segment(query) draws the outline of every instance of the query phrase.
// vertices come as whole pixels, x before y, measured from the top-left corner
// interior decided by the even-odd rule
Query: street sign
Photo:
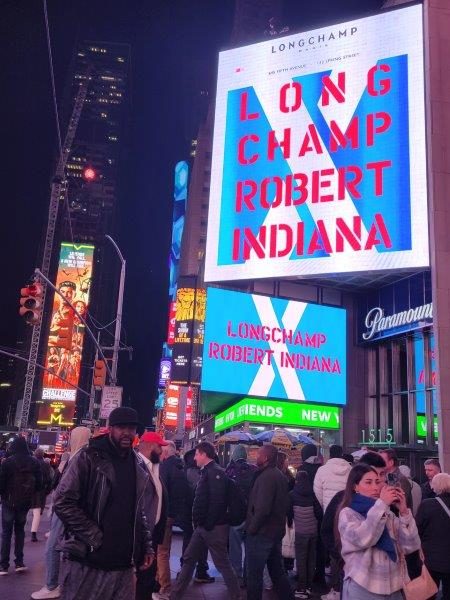
[[[111,412],[122,404],[122,392],[123,388],[120,386],[104,386],[102,392],[102,396],[100,412],[99,419],[108,419]]]

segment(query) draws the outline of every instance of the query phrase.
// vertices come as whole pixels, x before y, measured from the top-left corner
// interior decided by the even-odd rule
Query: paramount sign
[[[375,337],[387,337],[401,331],[405,331],[430,324],[433,318],[433,305],[430,303],[389,315],[385,315],[383,308],[377,307],[372,308],[367,314],[365,320],[366,332],[362,334],[363,341],[369,341]]]

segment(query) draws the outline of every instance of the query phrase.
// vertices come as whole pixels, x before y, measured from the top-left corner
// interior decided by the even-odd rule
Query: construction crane
[[[87,94],[90,75],[90,68],[84,80],[81,80],[64,142],[54,177],[51,184],[51,189],[48,218],[41,270],[45,277],[49,277],[50,266],[59,206],[60,202],[66,202],[67,189],[66,166]],[[42,328],[43,317],[33,326],[28,363],[20,416],[19,426],[21,430],[27,429],[32,396]],[[46,285],[44,281],[43,286],[43,305],[45,306]]]

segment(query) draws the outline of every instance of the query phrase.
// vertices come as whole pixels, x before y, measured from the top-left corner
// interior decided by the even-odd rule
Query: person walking
[[[119,407],[112,411],[109,418],[109,433],[94,439],[71,460],[55,492],[54,505],[55,513],[62,522],[66,532],[61,544],[63,552],[70,559],[64,561],[60,597],[64,600],[127,600],[134,597],[133,567],[140,569],[149,568],[153,559],[150,534],[144,513],[143,502],[150,475],[140,466],[132,447],[138,423],[136,410],[128,407]]]
[[[332,445],[329,450],[330,456],[329,460],[322,466],[318,470],[314,480],[313,488],[317,499],[323,510],[325,511],[329,503],[336,493],[345,489],[346,484],[349,472],[352,468],[348,461],[342,458],[343,450],[341,446],[337,445]]]
[[[183,531],[182,554],[180,558],[180,565],[182,566],[184,553],[189,544],[193,533],[192,514],[192,510],[196,487],[201,477],[201,471],[195,461],[195,448],[185,453],[184,458],[184,466],[189,488],[189,516],[184,523],[179,524]],[[208,572],[209,566],[207,561],[208,555],[208,547],[205,545],[199,549],[198,560],[194,577],[194,583],[215,583],[215,577],[210,576]]]
[[[303,446],[301,450],[301,455],[302,463],[298,469],[307,472],[312,485],[313,484],[317,472],[321,465],[318,459],[318,450],[316,444],[308,443]]]
[[[431,486],[431,482],[435,475],[441,473],[441,467],[438,459],[432,458],[424,461],[424,467],[425,473],[427,480],[421,487],[422,491],[422,499],[435,498],[436,495]]]
[[[53,511],[51,516],[50,525],[50,533],[46,545],[45,557],[46,569],[46,584],[42,588],[31,594],[32,600],[43,600],[60,598],[61,592],[59,584],[60,560],[60,555],[59,544],[64,532],[64,528],[62,522]],[[61,463],[56,471],[52,482],[55,490],[70,461],[88,442],[90,437],[90,431],[87,427],[79,426],[72,430],[69,441],[70,451]]]
[[[138,457],[143,470],[150,475],[150,481],[144,497],[144,510],[152,537],[152,547],[155,553],[155,557],[149,569],[138,571],[136,581],[136,600],[148,600],[151,596],[152,600],[165,600],[168,596],[164,594],[160,594],[161,586],[157,579],[157,556],[158,546],[163,543],[166,527],[168,500],[167,492],[160,476],[160,462],[164,447],[169,443],[157,433],[149,431],[143,434],[139,440]]]
[[[422,543],[422,547],[425,558],[425,564],[438,587],[442,582],[442,600],[450,600],[450,475],[446,473],[437,473],[431,481],[431,489],[437,495],[433,498],[426,498],[420,505],[416,517],[417,526]]]
[[[422,491],[421,487],[417,482],[412,479],[410,466],[405,465],[400,465],[399,468],[400,473],[407,479],[411,487],[412,506],[411,509],[414,517],[416,516],[418,508],[422,500]]]
[[[44,458],[44,451],[39,447],[34,451],[34,456],[38,462],[41,470],[43,483],[42,488],[34,492],[31,509],[33,515],[31,529],[31,542],[38,542],[37,533],[39,527],[42,514],[45,508],[46,500],[48,495],[52,489],[52,482],[54,475],[52,467]]]
[[[172,441],[167,441],[162,453],[162,461],[160,465],[160,477],[167,491],[168,502],[166,523],[162,542],[158,545],[157,552],[157,580],[160,584],[159,599],[164,600],[168,599],[171,587],[170,557],[170,553],[172,538],[172,529],[175,523],[185,523],[186,519],[190,519],[189,494],[190,492],[182,460],[177,456],[175,443]]]
[[[420,549],[420,540],[415,522],[411,512],[407,505],[404,491],[399,487],[383,485],[375,468],[365,464],[358,464],[352,468],[348,478],[343,499],[338,512],[338,528],[345,574],[342,600],[379,600],[381,596],[385,600],[402,600],[404,579],[402,556],[398,556],[398,550],[405,555]],[[397,503],[400,517],[396,517],[390,508],[393,503]]]
[[[0,468],[0,493],[2,501],[2,537],[0,559],[0,575],[7,575],[10,563],[10,555],[12,534],[14,529],[15,543],[15,572],[20,573],[26,570],[24,563],[25,524],[28,512],[33,502],[34,494],[42,489],[43,483],[41,469],[37,460],[31,456],[25,437],[17,436],[11,443],[9,449],[10,456],[2,461]]]
[[[272,444],[266,444],[259,449],[257,459],[258,471],[250,495],[245,526],[246,531],[247,591],[247,600],[261,600],[263,585],[263,572],[266,565],[275,590],[279,597],[285,600],[293,600],[294,594],[283,566],[281,550],[281,542],[286,530],[286,520],[290,502],[287,482],[286,478],[276,466],[278,450]]]
[[[323,515],[323,511],[314,493],[308,474],[304,471],[298,471],[293,489],[290,493],[293,511],[295,534],[295,548],[297,571],[297,588],[295,592],[295,598],[306,600],[312,596],[312,584],[315,571],[318,535]]]
[[[252,465],[247,462],[247,451],[244,445],[237,444],[233,451],[230,462],[225,471],[228,477],[234,480],[248,504],[251,490],[257,469],[255,465]],[[245,521],[239,525],[230,527],[229,540],[229,553],[231,562],[242,586],[245,584],[242,544],[246,541]]]
[[[183,555],[183,564],[180,572],[172,588],[169,600],[178,600],[182,598],[190,582],[199,558],[205,546],[209,549],[213,562],[223,577],[231,600],[239,600],[241,596],[239,582],[229,559],[228,550],[229,526],[227,521],[228,498],[230,482],[223,469],[214,460],[215,450],[213,445],[208,442],[202,442],[196,446],[195,459],[202,472],[196,488],[192,514],[194,529],[191,540]]]

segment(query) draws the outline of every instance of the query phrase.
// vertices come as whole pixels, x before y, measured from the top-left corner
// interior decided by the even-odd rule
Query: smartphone
[[[397,473],[388,473],[386,476],[386,481],[387,485],[394,487],[400,487],[399,478]]]

